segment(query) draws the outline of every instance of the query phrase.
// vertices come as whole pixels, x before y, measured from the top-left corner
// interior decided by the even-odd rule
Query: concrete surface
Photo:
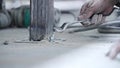
[[[105,53],[106,52],[109,45],[111,44],[107,43],[106,45],[104,44],[98,43],[100,44],[93,43],[95,44],[90,44],[86,46],[78,48],[79,49],[74,50],[69,53],[65,54],[51,60],[50,60],[43,64],[40,64],[36,65],[33,67],[31,68],[119,68],[120,66],[120,56],[118,57],[116,57],[118,58],[114,60],[110,60],[107,56],[106,58]]]
[[[120,66],[120,57],[118,56],[115,60],[111,60],[107,57],[105,57],[105,54],[113,44],[115,44],[118,39],[120,39],[120,34],[100,34],[96,31],[98,30],[94,30],[83,32],[82,32],[71,34],[67,33],[72,30],[74,29],[67,29],[65,32],[61,33],[55,33],[55,37],[59,39],[63,39],[66,41],[49,42],[46,39],[42,41],[38,42],[28,42],[29,37],[29,33],[28,29],[24,28],[6,28],[8,29],[4,29],[0,30],[0,68],[89,68],[109,68],[119,68]],[[64,22],[70,22],[74,21],[73,17],[67,14],[62,14],[61,19],[61,24]],[[7,41],[8,45],[4,45]]]
[[[67,40],[65,41],[59,41],[55,43],[56,42],[49,42],[46,40],[40,41],[42,42],[24,43],[17,43],[28,39],[28,30],[26,29],[19,29],[15,28],[17,29],[10,29],[0,30],[0,68],[29,68],[31,67],[36,68],[37,65],[37,68],[74,68],[72,67],[77,68],[83,67],[81,68],[87,68],[90,66],[91,66],[90,68],[102,68],[100,67],[106,68],[106,66],[112,68],[119,68],[120,66],[120,60],[119,62],[120,57],[118,56],[115,60],[111,60],[107,57],[105,57],[105,53],[107,52],[111,45],[113,45],[119,38],[120,40],[120,35],[118,34],[100,34],[95,30],[84,32],[77,33],[73,34],[69,34],[68,32],[69,30],[63,33],[56,33],[56,38],[59,38]],[[6,41],[8,41],[8,45],[6,45],[2,44]],[[95,67],[94,65],[95,63]],[[57,66],[54,66],[55,65]],[[49,67],[46,67],[47,66]]]

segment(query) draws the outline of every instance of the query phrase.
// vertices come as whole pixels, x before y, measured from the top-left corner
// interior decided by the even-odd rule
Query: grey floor
[[[31,68],[29,67],[36,68],[78,68],[82,67],[83,68],[88,68],[90,64],[91,67],[92,68],[101,68],[100,64],[103,67],[110,66],[110,68],[119,68],[120,66],[120,60],[119,62],[120,57],[119,56],[114,60],[110,60],[107,56],[106,58],[105,54],[113,44],[115,44],[118,39],[120,39],[120,34],[101,34],[96,31],[98,30],[93,30],[89,31],[76,33],[72,34],[68,33],[70,31],[74,29],[67,29],[65,32],[61,33],[55,33],[55,37],[59,39],[63,39],[65,41],[47,42],[49,41],[45,39],[45,40],[38,42],[25,43],[24,41],[27,41],[29,37],[29,32],[27,29],[23,28],[11,28],[7,29],[4,29],[0,30],[0,68]],[[73,19],[69,19],[66,15],[67,18],[63,18],[62,20],[71,20]],[[8,41],[8,45],[4,45],[4,42]],[[91,62],[91,66],[90,63],[90,61]],[[93,65],[94,63],[95,65],[95,66]],[[64,15],[63,17],[65,17]],[[54,66],[55,65],[57,66]],[[49,67],[46,67],[47,66]]]
[[[77,61],[77,64],[79,63],[81,64],[85,63],[85,65],[90,65],[88,64],[88,60],[92,61],[91,59],[93,59],[94,62],[92,62],[92,64],[96,63],[99,66],[99,64],[103,64],[104,67],[104,64],[109,66],[110,63],[113,63],[113,66],[110,68],[119,68],[120,66],[120,60],[119,62],[120,57],[118,56],[115,61],[114,59],[113,61],[111,60],[107,57],[105,57],[105,54],[111,46],[112,45],[119,39],[120,39],[120,35],[118,34],[113,35],[109,34],[110,35],[104,34],[100,34],[95,30],[84,32],[77,33],[73,34],[69,34],[67,31],[63,33],[56,33],[56,38],[63,39],[66,41],[57,41],[56,43],[54,42],[49,42],[46,40],[40,41],[42,42],[24,43],[18,43],[20,42],[28,39],[28,30],[26,29],[7,29],[3,30],[0,30],[0,68],[29,68],[33,66],[37,66],[38,63],[38,68],[55,68],[57,67],[54,67],[54,64],[59,66],[63,65],[64,66],[66,64],[63,64],[66,58],[67,58],[67,63],[66,65],[69,67],[59,67],[62,68],[72,68],[68,66],[69,64],[74,66],[75,63],[72,63]],[[48,61],[49,59],[53,66],[50,67],[49,66],[49,65]],[[52,61],[52,59],[57,58],[58,56],[58,61],[58,63],[56,59],[56,62]],[[6,45],[2,44],[6,41],[8,41],[8,45]],[[41,66],[42,63],[44,63],[46,64],[42,67]],[[59,56],[60,56],[63,55],[62,59],[60,58],[59,60]],[[72,60],[73,60],[73,62],[68,62]],[[68,54],[69,56],[66,57],[66,55]],[[47,65],[48,67],[43,67]],[[82,67],[85,68],[89,68],[87,67]],[[95,68],[99,68],[97,67],[93,67]],[[104,61],[105,61],[107,62],[104,63]],[[75,57],[76,55],[77,57],[77,58]],[[59,62],[60,61],[61,59],[61,62]],[[79,59],[78,57],[79,55]],[[76,61],[74,61],[75,59]],[[78,68],[77,66],[76,68]],[[95,58],[96,57],[98,58]],[[103,63],[102,61],[103,60]],[[109,62],[110,61],[112,62]]]

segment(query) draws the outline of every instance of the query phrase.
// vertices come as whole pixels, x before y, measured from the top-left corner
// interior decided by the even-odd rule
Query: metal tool
[[[58,32],[63,32],[64,31],[70,26],[77,23],[81,23],[89,20],[89,19],[85,20],[77,21],[72,22],[68,22],[62,23],[64,24],[60,27],[54,27],[54,30]],[[82,27],[84,27],[83,25]]]

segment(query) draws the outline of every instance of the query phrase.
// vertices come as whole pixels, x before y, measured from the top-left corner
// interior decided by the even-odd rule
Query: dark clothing
[[[1,11],[2,7],[3,0],[0,0],[0,9]]]
[[[117,3],[116,6],[120,7],[120,3]]]

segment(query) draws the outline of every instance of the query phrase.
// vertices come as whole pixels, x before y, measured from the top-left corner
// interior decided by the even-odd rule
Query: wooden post
[[[31,18],[30,33],[30,40],[37,41],[38,41],[42,40],[51,36],[53,32],[54,17],[54,13],[53,15],[54,11],[53,2],[55,0],[31,0]]]

